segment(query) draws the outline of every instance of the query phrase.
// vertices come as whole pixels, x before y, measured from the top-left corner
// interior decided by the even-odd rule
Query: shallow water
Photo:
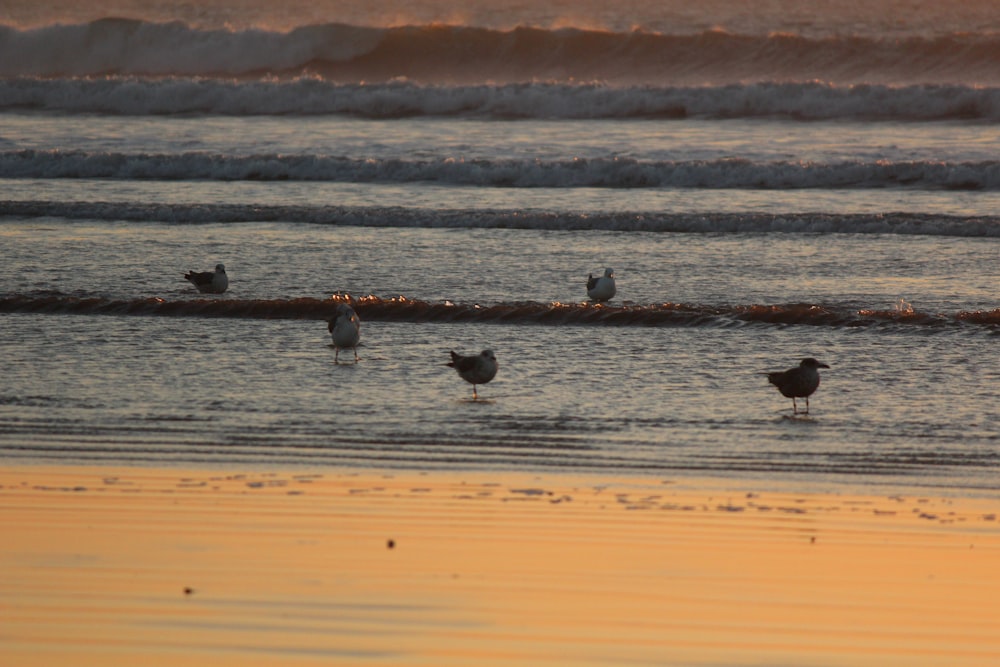
[[[145,223],[40,220],[10,221],[0,225],[4,247],[0,278],[10,294],[58,294],[129,299],[152,297],[178,299],[198,296],[182,276],[188,270],[205,270],[220,261],[226,264],[232,285],[223,299],[263,299],[325,298],[342,291],[354,295],[402,296],[423,301],[490,305],[528,301],[578,303],[585,300],[585,275],[613,266],[621,286],[614,303],[659,304],[667,302],[715,307],[807,303],[826,307],[888,311],[903,308],[930,314],[993,309],[997,303],[994,267],[1000,252],[996,239],[878,234],[767,234],[758,232],[719,234],[670,234],[646,232],[395,228],[263,223],[178,225]]]
[[[995,239],[889,234],[677,233],[470,228],[364,227],[295,223],[177,223],[10,218],[1,225],[5,385],[0,404],[0,441],[6,460],[316,468],[333,465],[716,475],[817,485],[922,486],[994,493],[999,452],[997,325],[993,312]],[[334,364],[325,322],[333,294],[378,295],[383,301],[355,303],[363,322],[360,364]],[[761,374],[794,365],[803,356],[815,356],[832,366],[813,398],[809,419],[789,419],[791,407]],[[449,348],[471,354],[488,347],[497,351],[500,374],[471,402],[471,387],[445,366]],[[608,264],[616,268],[620,293],[606,308],[585,305],[583,278]],[[232,286],[222,297],[201,296],[181,278],[185,270],[206,268],[225,261]],[[985,320],[962,319],[979,310]]]
[[[996,489],[1000,414],[994,397],[1000,374],[991,359],[997,345],[997,326],[947,321],[921,324],[890,316],[839,325],[836,318],[798,325],[725,317],[687,319],[683,325],[540,324],[513,314],[495,321],[442,321],[426,315],[376,315],[362,327],[361,363],[335,364],[321,310],[289,315],[281,300],[308,295],[322,301],[335,285],[361,294],[402,292],[430,308],[447,294],[457,303],[505,304],[511,295],[579,303],[586,258],[599,251],[622,257],[636,236],[507,230],[323,229],[267,225],[151,226],[136,240],[128,225],[77,223],[49,228],[6,224],[7,285],[21,275],[18,291],[48,295],[58,304],[97,294],[133,300],[156,294],[167,303],[261,303],[260,316],[150,316],[13,312],[3,315],[7,381],[0,408],[4,454],[10,459],[297,466],[333,465],[582,470],[612,474],[638,471],[769,477],[815,483],[937,486],[970,490]],[[619,292],[652,304],[669,291],[677,302],[697,295],[704,305],[739,296],[739,303],[789,304],[801,299],[848,311],[863,304],[894,312],[897,286],[920,286],[928,312],[979,307],[988,300],[988,286],[974,280],[989,242],[973,239],[933,240],[842,236],[731,237],[650,235],[645,252],[620,266]],[[760,373],[790,366],[806,355],[830,363],[807,419],[788,419],[791,407]],[[230,267],[231,289],[221,297],[201,298],[174,273],[156,272],[172,253],[189,257],[194,245],[208,247]],[[470,387],[445,365],[449,348],[470,354],[488,346],[496,351],[502,370],[473,403]],[[784,250],[810,269],[801,281],[774,278],[768,258]],[[956,258],[949,281],[928,273],[949,245]],[[24,257],[46,266],[74,254],[75,247],[88,249],[79,265],[61,260],[53,272],[33,270]],[[881,259],[899,251],[899,262],[863,261],[876,245]],[[837,281],[848,265],[865,267],[864,274]],[[469,258],[446,250],[473,246],[483,253]],[[268,319],[268,304],[289,319]]]

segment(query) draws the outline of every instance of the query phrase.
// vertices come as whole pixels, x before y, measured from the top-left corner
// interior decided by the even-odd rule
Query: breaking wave
[[[445,210],[395,207],[301,206],[290,205],[162,204],[96,202],[0,201],[0,216],[23,218],[56,217],[65,219],[171,223],[176,224],[280,222],[284,223],[393,228],[490,228],[563,231],[594,230],[629,232],[696,233],[813,233],[888,234],[1000,238],[1000,216],[949,216],[915,213],[855,214],[805,213],[766,214],[762,213],[682,213],[616,212],[590,213],[467,209]]]
[[[386,81],[397,78],[450,84],[527,81],[603,81],[627,84],[712,84],[759,81],[828,81],[838,83],[957,83],[986,85],[1000,83],[1000,35],[967,33],[938,36],[880,39],[850,34],[820,38],[791,34],[745,35],[716,30],[677,35],[643,31],[617,32],[573,28],[551,29],[526,27],[504,30],[456,25],[418,25],[378,28],[332,23],[303,26],[290,31],[198,29],[179,22],[157,23],[131,19],[109,18],[76,25],[54,25],[30,29],[0,26],[0,77],[86,77],[112,75],[223,77],[299,76],[306,73],[341,82]]]
[[[843,86],[817,82],[754,83],[713,86],[615,86],[591,83],[554,83],[478,84],[457,86],[421,85],[410,82],[340,84],[313,77],[245,81],[170,77],[153,79],[130,76],[103,76],[96,78],[45,79],[20,77],[0,80],[0,110],[33,110],[124,115],[210,114],[239,116],[343,114],[372,119],[392,119],[426,116],[463,116],[508,119],[646,119],[780,117],[808,120],[846,119],[869,120],[932,121],[945,120],[1000,121],[1000,88],[964,85],[921,85],[897,86],[863,84]]]
[[[626,304],[619,306],[585,303],[542,303],[533,301],[487,305],[425,302],[401,296],[386,298],[371,295],[360,298],[339,294],[328,299],[302,298],[283,300],[245,300],[222,298],[183,300],[167,300],[157,297],[123,300],[100,297],[76,297],[56,294],[43,296],[13,295],[0,297],[0,313],[20,312],[58,314],[168,316],[192,317],[323,320],[331,318],[339,304],[349,303],[363,320],[412,323],[459,322],[559,325],[733,327],[753,324],[766,325],[803,325],[837,327],[917,326],[926,329],[952,330],[958,327],[983,327],[1000,333],[1000,310],[937,314],[908,310],[848,310],[814,304],[752,305],[718,306],[699,304],[666,303],[649,305]]]
[[[831,163],[800,161],[756,161],[740,158],[682,161],[638,160],[633,158],[503,159],[464,159],[456,158],[400,159],[355,158],[346,156],[265,154],[238,156],[196,152],[180,154],[127,153],[48,150],[0,151],[0,178],[253,181],[310,181],[367,183],[431,183],[460,186],[532,188],[637,188],[836,189],[905,187],[914,189],[1000,191],[1000,160],[951,162],[933,161],[848,160]]]

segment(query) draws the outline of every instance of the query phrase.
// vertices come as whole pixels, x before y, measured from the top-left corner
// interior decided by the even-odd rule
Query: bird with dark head
[[[805,398],[806,404],[805,414],[809,414],[809,398],[816,390],[820,383],[819,368],[831,368],[827,364],[819,362],[814,358],[810,357],[802,359],[799,366],[783,371],[767,373],[768,381],[777,387],[782,395],[793,400],[793,414],[798,414],[796,398]]]
[[[463,379],[473,385],[473,401],[478,399],[476,385],[489,383],[496,375],[498,368],[496,358],[492,350],[484,350],[478,355],[466,356],[460,355],[453,351],[449,352],[452,360],[446,365],[455,369]]]

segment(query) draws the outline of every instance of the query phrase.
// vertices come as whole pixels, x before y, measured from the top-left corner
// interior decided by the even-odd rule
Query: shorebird
[[[479,355],[469,356],[460,355],[453,351],[450,352],[452,361],[446,365],[455,368],[459,375],[465,380],[473,385],[473,399],[477,401],[478,397],[476,389],[476,384],[486,384],[494,378],[499,368],[493,350],[483,350]]]
[[[332,337],[333,345],[336,350],[335,363],[339,363],[339,351],[343,348],[352,348],[354,352],[354,361],[358,361],[357,348],[360,338],[360,320],[354,310],[346,304],[340,304],[333,318],[328,321],[328,329]]]
[[[813,394],[820,384],[820,376],[817,369],[831,367],[810,357],[802,359],[799,366],[783,371],[766,373],[771,384],[775,385],[783,396],[793,399],[793,414],[798,414],[796,399],[802,397],[806,399],[806,408],[804,414],[809,414],[809,396]]]
[[[609,300],[615,296],[616,292],[616,286],[614,272],[612,268],[606,268],[602,277],[594,278],[592,274],[588,274],[587,289],[587,293],[590,298],[596,302],[601,302]]]
[[[226,291],[229,282],[223,263],[216,264],[214,272],[198,272],[190,271],[183,277],[190,282],[202,293],[207,293],[220,294]]]

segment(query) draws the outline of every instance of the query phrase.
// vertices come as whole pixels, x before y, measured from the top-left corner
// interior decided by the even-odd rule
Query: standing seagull
[[[473,399],[477,401],[478,397],[476,389],[476,384],[486,384],[494,378],[499,368],[493,350],[483,350],[479,355],[471,356],[463,356],[451,351],[450,353],[452,361],[446,365],[455,368],[459,375],[465,380],[473,385]]]
[[[220,294],[226,291],[229,283],[224,264],[220,263],[216,265],[214,272],[196,272],[190,271],[183,277],[190,282],[202,293],[207,293]]]
[[[360,338],[360,320],[354,310],[346,304],[340,304],[333,318],[328,321],[328,329],[332,337],[333,345],[336,349],[335,363],[339,363],[339,351],[343,348],[352,348],[354,352],[354,361],[358,362],[357,348]]]
[[[777,387],[782,395],[793,399],[793,414],[798,414],[796,398],[803,396],[806,400],[806,409],[804,414],[809,414],[809,396],[813,394],[820,384],[820,376],[817,369],[822,368],[831,368],[826,364],[822,363],[813,358],[806,358],[801,361],[799,366],[784,371],[767,373],[768,381]]]
[[[612,268],[606,268],[602,277],[594,278],[592,274],[588,274],[587,293],[590,298],[596,302],[608,301],[616,295],[616,286],[614,272]]]

